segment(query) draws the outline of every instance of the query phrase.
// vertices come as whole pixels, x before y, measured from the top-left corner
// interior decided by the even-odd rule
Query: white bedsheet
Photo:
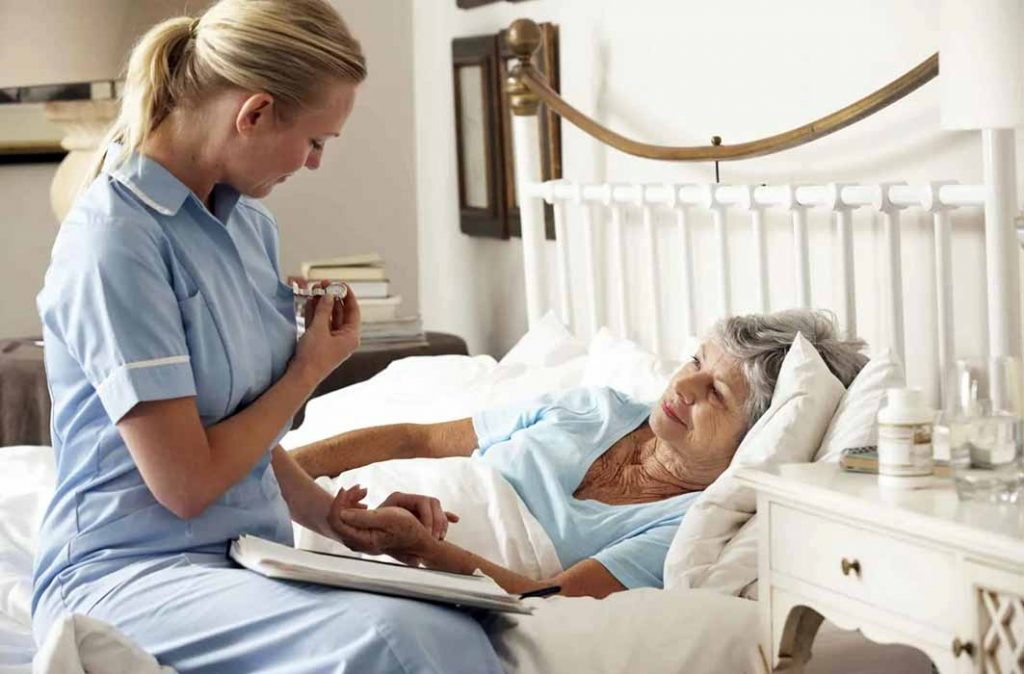
[[[437,497],[445,509],[460,516],[460,521],[449,526],[447,540],[533,579],[551,577],[562,570],[554,545],[544,529],[529,511],[510,484],[495,470],[484,462],[465,457],[452,457],[444,459],[412,459],[381,462],[348,471],[334,479],[323,477],[316,481],[333,495],[341,488],[360,484],[368,490],[365,504],[374,508],[393,491],[422,494]],[[294,524],[296,547],[323,552],[351,554],[341,543]]]
[[[534,615],[518,617],[492,616],[484,621],[507,674],[529,674],[588,671],[596,674],[641,671],[651,674],[738,672],[759,672],[760,657],[756,645],[756,604],[747,600],[692,590],[674,591],[638,590],[618,594],[601,601],[585,598],[554,598],[530,601],[535,607]],[[30,624],[31,559],[39,520],[52,491],[53,473],[52,449],[47,447],[0,448],[0,674],[29,674],[35,649]],[[123,643],[104,631],[80,620],[65,626],[66,634],[53,636],[58,662],[105,662],[113,673],[118,663],[140,657],[127,642]],[[506,527],[505,532],[528,531],[527,527]],[[528,543],[539,550],[544,546],[535,540]],[[77,645],[79,653],[68,652]]]
[[[39,524],[52,493],[55,473],[53,450],[49,447],[22,446],[0,448],[0,674],[18,674],[29,671],[35,645],[32,637],[30,612],[32,563]]]

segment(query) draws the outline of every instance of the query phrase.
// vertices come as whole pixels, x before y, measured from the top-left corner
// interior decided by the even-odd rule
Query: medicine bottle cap
[[[910,388],[888,388],[887,393],[886,405],[878,413],[878,423],[930,423],[934,414],[927,403],[923,393],[920,389]]]
[[[887,404],[892,407],[906,409],[919,409],[926,408],[923,394],[921,390],[913,388],[889,388],[887,391]]]

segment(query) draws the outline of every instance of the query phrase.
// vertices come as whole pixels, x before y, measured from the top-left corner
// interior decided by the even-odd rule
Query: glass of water
[[[1024,448],[1024,424],[1022,420],[1021,389],[1024,384],[1019,360],[1010,356],[989,359],[985,372],[972,371],[969,367],[961,367],[961,391],[969,390],[966,419],[965,443],[969,460],[951,461],[956,488],[960,499],[985,501],[995,503],[1017,503],[1024,480],[1022,469],[1022,452]]]

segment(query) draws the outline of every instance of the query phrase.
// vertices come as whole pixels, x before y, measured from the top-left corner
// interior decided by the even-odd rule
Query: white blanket
[[[553,542],[512,488],[497,471],[481,461],[461,456],[443,459],[416,459],[387,461],[348,471],[335,479],[321,478],[316,481],[334,495],[340,488],[359,484],[368,489],[365,504],[374,508],[393,491],[422,494],[437,497],[445,509],[460,516],[460,521],[449,526],[447,540],[535,580],[553,576],[562,570]],[[323,552],[351,554],[346,546],[295,524],[295,543],[297,547]]]
[[[581,598],[555,598],[533,601],[538,609],[533,616],[514,619],[499,616],[488,621],[488,630],[508,674],[575,672],[643,672],[647,674],[702,673],[759,671],[756,643],[756,604],[746,600],[689,590],[672,592],[645,590],[619,593],[603,601]],[[491,358],[439,357],[400,361],[374,379],[310,402],[305,426],[286,437],[285,445],[290,447],[363,425],[401,421],[435,421],[466,416],[480,406],[498,405],[535,396],[546,390],[580,384],[583,364],[579,358],[558,365],[524,366],[520,364],[498,365]],[[54,486],[51,448],[1,448],[0,453],[0,674],[26,674],[32,641],[28,610],[32,559],[38,522]],[[505,516],[518,507],[505,498],[503,506],[491,508],[503,518],[501,525],[473,524],[464,531],[490,526],[490,541],[505,556],[499,558],[525,572],[532,566],[540,575],[550,575],[551,552],[529,518]],[[471,486],[482,494],[499,490],[498,486]],[[5,630],[3,620],[17,627]],[[8,641],[17,646],[5,651]]]
[[[155,658],[146,653],[112,626],[90,617],[76,614],[66,616],[54,626],[36,657],[33,668],[33,674],[176,674],[172,668],[159,665]]]

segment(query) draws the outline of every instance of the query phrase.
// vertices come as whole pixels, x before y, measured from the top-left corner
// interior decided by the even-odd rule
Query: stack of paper
[[[229,555],[243,566],[268,577],[316,583],[382,594],[446,603],[469,608],[479,608],[505,612],[529,613],[533,610],[522,603],[518,597],[507,593],[490,578],[481,574],[463,575],[430,570],[393,563],[295,549],[257,537],[246,535],[232,542]]]

